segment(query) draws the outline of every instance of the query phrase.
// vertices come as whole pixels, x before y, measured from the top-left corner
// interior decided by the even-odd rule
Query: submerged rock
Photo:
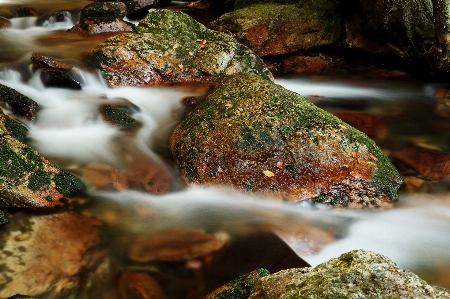
[[[0,233],[0,253],[2,270],[0,274],[0,299],[20,293],[40,298],[46,294],[45,298],[70,298],[63,295],[79,288],[82,289],[87,277],[86,273],[94,273],[107,253],[102,249],[98,248],[100,241],[100,229],[102,222],[96,219],[71,213],[62,213],[50,215],[29,215],[18,213],[11,216],[11,223],[3,227]]]
[[[246,47],[227,34],[209,30],[183,12],[161,9],[149,13],[131,33],[113,36],[92,51],[93,62],[102,72],[104,78],[111,87],[128,86],[146,86],[156,84],[166,84],[188,82],[217,82],[225,76],[235,73],[244,71],[256,73],[267,78],[273,77],[261,59]]]
[[[18,92],[12,88],[8,87],[4,85],[0,84],[0,105],[9,110],[14,114],[28,119],[28,120],[32,120],[35,118],[36,114],[40,109],[40,107],[38,103]]]
[[[139,298],[146,299],[167,299],[168,297],[163,290],[156,280],[151,277],[147,274],[142,272],[123,272],[119,278],[118,283],[119,291],[122,299],[135,299]]]
[[[60,199],[84,188],[83,184],[78,178],[56,166],[51,164],[33,149],[10,136],[3,133],[0,136],[0,206],[7,207],[53,207],[59,204]]]
[[[254,5],[225,14],[208,25],[211,29],[220,31],[233,33],[239,41],[246,45],[260,56],[264,56],[284,54],[307,50],[334,42],[339,38],[341,31],[341,16],[336,12],[331,10],[311,9],[306,8],[302,5],[292,4],[281,4],[268,3],[264,4]]]
[[[299,95],[256,75],[247,72],[226,77],[212,94],[207,97],[174,131],[170,141],[170,150],[178,165],[186,181],[198,184],[232,186],[243,191],[267,194],[295,202],[306,199],[311,199],[316,202],[356,207],[365,206],[375,206],[396,200],[398,188],[402,182],[401,176],[380,149],[363,133],[353,128],[336,117],[318,108]]]
[[[282,271],[262,278],[256,282],[256,286],[248,299],[273,299],[277,298],[288,299],[300,298],[311,299],[358,298],[375,299],[379,298],[388,299],[408,298],[421,299],[439,298],[444,299],[450,298],[450,292],[444,289],[430,286],[416,275],[406,270],[399,269],[397,265],[386,257],[375,252],[366,250],[353,250],[314,268],[291,269]]]

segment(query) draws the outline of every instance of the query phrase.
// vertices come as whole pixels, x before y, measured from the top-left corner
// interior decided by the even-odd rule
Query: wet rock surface
[[[228,13],[222,16],[208,25],[212,29],[220,31],[233,33],[239,41],[246,45],[260,56],[264,56],[284,54],[307,50],[334,42],[339,38],[341,31],[341,20],[340,15],[333,11],[314,9],[305,9],[303,5],[266,3],[251,6]]]
[[[84,187],[82,182],[77,178],[71,174],[56,166],[51,164],[34,150],[16,139],[4,133],[0,135],[0,206],[7,207],[53,207],[60,204],[60,200],[66,196],[70,196],[73,192],[82,190]]]
[[[135,119],[131,116],[133,112],[131,108],[127,104],[107,105],[106,104],[99,107],[99,112],[102,116],[104,120],[112,125],[124,130],[135,130],[141,127],[141,123]]]
[[[125,4],[121,2],[96,2],[87,5],[82,9],[80,15],[80,19],[93,18],[100,17],[117,18],[121,19],[124,18],[127,12],[127,8]]]
[[[394,152],[394,157],[399,160],[413,168],[419,173],[423,176],[437,180],[441,180],[445,177],[450,174],[450,156],[442,152],[435,150],[425,148],[417,147],[404,148],[405,149]]]
[[[11,26],[11,24],[9,20],[5,18],[1,17],[0,18],[0,29],[7,28]]]
[[[28,215],[20,213],[11,216],[12,220],[8,225],[2,227],[0,234],[0,252],[1,260],[0,264],[3,269],[0,274],[0,297],[4,298],[17,294],[25,294],[38,297],[45,295],[55,298],[78,287],[82,284],[81,273],[88,271],[94,272],[105,256],[105,252],[97,248],[100,241],[99,234],[102,223],[98,220],[83,216],[65,212],[51,215]]]
[[[7,86],[0,84],[0,106],[9,110],[14,114],[20,117],[23,117],[29,120],[33,120],[35,118],[36,114],[40,109],[40,105],[28,97]]]
[[[345,122],[359,130],[363,132],[367,135],[372,138],[380,138],[384,137],[387,133],[387,127],[385,122],[380,116],[364,113],[337,112],[333,114]]]
[[[207,83],[216,82],[227,75],[244,71],[257,73],[267,78],[273,78],[263,61],[246,47],[238,42],[230,35],[210,30],[185,14],[180,12],[161,9],[149,13],[131,33],[118,35],[110,38],[92,51],[94,64],[101,69],[104,78],[111,87],[128,86],[145,86],[157,84],[165,84],[195,82]]]
[[[354,207],[375,206],[396,200],[397,192],[402,180],[398,172],[373,141],[364,134],[315,106],[299,95],[256,75],[245,73],[227,77],[207,99],[198,106],[175,130],[170,141],[170,150],[178,165],[186,181],[197,184],[231,186],[243,191],[267,194],[295,202],[306,199],[311,199],[316,202]]]
[[[121,274],[118,282],[121,298],[126,299],[167,299],[168,297],[164,292],[161,287],[156,280],[147,274],[142,272],[125,272]]]
[[[321,298],[421,298],[450,298],[450,291],[430,286],[416,275],[406,270],[401,269],[393,262],[386,257],[372,251],[362,250],[353,250],[314,268],[292,269],[278,272],[262,278],[256,282],[256,286],[248,299],[263,299],[281,298],[285,299],[296,298],[306,298],[310,299]]]
[[[22,141],[26,138],[28,131],[27,127],[26,127],[20,122],[3,113],[2,109],[0,107],[0,134],[6,134],[11,136],[20,141]]]

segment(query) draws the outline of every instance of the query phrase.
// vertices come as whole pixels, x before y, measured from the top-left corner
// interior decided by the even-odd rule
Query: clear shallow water
[[[203,98],[210,86],[131,88],[109,89],[94,70],[83,59],[88,51],[109,36],[84,37],[66,32],[70,25],[71,20],[57,26],[35,26],[32,19],[16,23],[12,28],[0,30],[0,83],[14,88],[33,99],[43,107],[34,123],[26,123],[30,130],[28,143],[53,162],[78,174],[83,167],[91,163],[101,163],[120,168],[130,165],[130,155],[143,156],[152,168],[158,164],[176,181],[177,175],[168,159],[167,142],[171,132],[186,112],[180,100],[188,95]],[[284,232],[292,232],[307,227],[314,227],[326,231],[332,228],[340,239],[313,256],[301,256],[313,266],[353,249],[372,249],[386,255],[403,267],[417,272],[430,283],[450,288],[450,276],[436,275],[436,268],[450,268],[450,200],[447,183],[443,182],[430,190],[424,189],[419,192],[403,191],[395,208],[387,211],[358,211],[319,209],[301,205],[290,205],[267,199],[261,199],[223,189],[191,187],[160,196],[135,191],[115,192],[101,192],[89,183],[89,195],[96,199],[96,204],[84,212],[100,219],[121,232],[114,237],[112,253],[120,246],[121,234],[132,234],[136,236],[173,227],[188,227],[203,228],[211,232],[225,232],[231,235],[245,234],[251,230],[272,227]],[[307,97],[321,107],[332,112],[343,111],[363,112],[381,116],[387,123],[388,135],[376,141],[387,151],[395,149],[399,144],[419,144],[433,146],[449,153],[448,132],[449,122],[435,117],[434,108],[436,103],[435,94],[441,83],[408,78],[384,80],[371,77],[365,74],[341,74],[314,75],[278,78],[276,82]],[[81,82],[84,90],[78,91],[42,87],[38,74],[30,71],[30,58],[33,51],[40,51],[47,55],[76,65],[75,75]],[[118,102],[130,103],[138,108],[133,117],[144,125],[135,135],[130,135],[105,123],[96,111],[100,104]],[[50,15],[50,2],[45,1],[38,5]],[[68,2],[60,1],[56,6],[62,9]],[[296,243],[284,235],[294,249]]]

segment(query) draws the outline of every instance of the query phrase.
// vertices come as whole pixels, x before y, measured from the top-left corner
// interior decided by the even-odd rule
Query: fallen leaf
[[[272,172],[268,170],[266,170],[262,172],[268,177],[272,177],[276,175]]]

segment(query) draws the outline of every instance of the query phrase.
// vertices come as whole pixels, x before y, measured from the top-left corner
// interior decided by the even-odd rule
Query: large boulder
[[[272,78],[272,75],[261,59],[246,47],[238,42],[230,35],[208,29],[183,12],[161,9],[149,13],[131,33],[113,36],[95,48],[92,52],[94,64],[101,69],[104,78],[110,87],[129,86],[146,86],[156,84],[166,84],[188,82],[197,82],[208,83],[220,81],[224,76],[243,71],[256,73],[267,78]]]
[[[407,58],[425,54],[433,44],[434,38],[433,8],[431,0],[408,1],[390,0],[379,0],[375,1],[367,0],[360,0],[363,7],[362,25],[364,34],[378,41],[384,42],[395,52],[402,57]]]
[[[273,299],[277,298],[288,299],[300,298],[309,299],[356,298],[374,299],[378,298],[389,299],[407,298],[422,299],[429,299],[433,298],[446,299],[450,298],[450,291],[429,285],[412,272],[398,268],[397,264],[386,257],[375,252],[366,250],[353,250],[314,268],[292,269],[281,271],[272,275],[263,277],[256,281],[251,294],[247,299]]]
[[[225,14],[208,25],[212,29],[220,31],[233,33],[239,41],[246,45],[260,56],[278,55],[308,50],[320,46],[332,43],[339,38],[341,31],[341,15],[335,11],[337,5],[322,6],[312,7],[303,5],[303,3],[285,4],[266,3],[262,4],[254,5]]]
[[[170,150],[178,165],[186,181],[204,185],[220,185],[231,186],[244,191],[263,193],[293,202],[308,199],[318,202],[349,206],[372,206],[396,200],[398,188],[402,182],[401,176],[380,149],[363,133],[353,128],[336,117],[316,107],[301,96],[257,75],[245,73],[228,76],[174,131],[170,141]]]

